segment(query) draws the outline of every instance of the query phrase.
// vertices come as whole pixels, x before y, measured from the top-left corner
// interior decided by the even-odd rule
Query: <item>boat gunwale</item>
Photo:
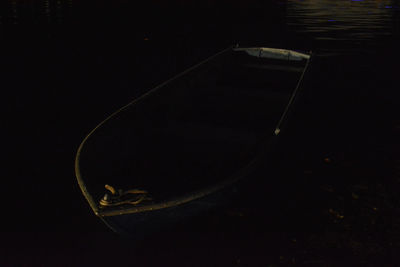
[[[166,201],[159,203],[127,208],[112,207],[105,210],[99,208],[92,196],[89,192],[83,179],[80,169],[80,158],[81,152],[87,140],[100,128],[108,121],[116,116],[126,109],[144,99],[154,94],[160,89],[171,82],[187,74],[217,57],[229,51],[233,51],[234,46],[229,46],[229,47],[213,55],[164,82],[135,99],[114,112],[101,122],[87,134],[79,146],[76,154],[74,168],[75,166],[75,175],[82,192],[94,213],[101,218],[103,217],[121,215],[151,211],[172,207],[187,203],[193,200],[198,199],[211,194],[234,183],[244,177],[258,162],[261,156],[257,156],[244,167],[234,174],[216,185],[203,189]],[[287,116],[287,113],[291,105],[292,105],[302,83],[305,74],[308,68],[312,53],[310,52],[302,73],[287,105],[280,119],[276,129],[280,126]],[[269,145],[274,142],[278,135],[276,131],[275,131],[268,143],[263,145]]]

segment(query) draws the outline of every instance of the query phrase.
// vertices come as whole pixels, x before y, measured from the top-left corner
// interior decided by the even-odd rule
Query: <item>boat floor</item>
[[[199,97],[182,108],[183,112],[175,118],[166,120],[162,124],[150,118],[140,126],[136,124],[131,120],[121,120],[112,128],[101,129],[98,135],[88,142],[87,148],[91,150],[91,158],[82,157],[82,165],[87,167],[81,170],[85,175],[85,170],[90,169],[90,176],[95,178],[96,183],[89,185],[95,187],[111,184],[122,189],[142,188],[162,199],[167,198],[171,194],[179,194],[194,190],[201,185],[214,183],[220,179],[228,177],[235,171],[251,160],[257,152],[257,146],[267,133],[272,133],[290,95],[273,93],[255,94],[249,94],[245,95],[236,93],[230,94]],[[96,188],[99,192],[104,192],[104,188]],[[224,92],[229,92],[229,88],[224,88]]]
[[[209,186],[229,177],[252,160],[258,152],[260,143],[273,133],[274,129],[284,110],[301,73],[290,70],[289,76],[278,68],[280,74],[267,72],[272,76],[262,75],[246,66],[236,73],[229,69],[218,76],[214,73],[214,69],[207,69],[192,79],[188,78],[170,86],[184,88],[176,91],[165,88],[131,107],[114,118],[98,129],[95,134],[88,139],[81,153],[80,165],[82,177],[91,177],[84,182],[95,200],[99,200],[105,193],[104,185],[108,184],[124,190],[136,188],[147,190],[156,203]],[[212,76],[211,82],[201,78]],[[266,71],[260,68],[261,74]]]

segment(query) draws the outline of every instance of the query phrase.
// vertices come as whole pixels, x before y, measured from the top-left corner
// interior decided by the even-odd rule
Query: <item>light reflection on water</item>
[[[343,0],[339,1],[329,0],[307,0],[303,1],[295,0],[288,0],[287,11],[287,24],[295,33],[307,35],[312,38],[317,44],[321,51],[340,51],[341,53],[345,50],[351,51],[351,50],[376,44],[383,38],[389,38],[399,33],[395,26],[398,22],[394,21],[394,13],[398,14],[399,9],[396,0],[367,0],[353,1]]]
[[[7,25],[25,24],[28,25],[32,24],[43,23],[62,22],[63,15],[67,10],[72,9],[73,5],[72,4],[73,0],[54,0],[26,1],[11,0],[7,1],[2,1],[0,4],[0,24]]]
[[[252,20],[239,19],[235,16],[241,13],[234,8],[230,12],[231,28],[226,28],[224,20],[216,22],[215,29],[219,26],[222,31],[231,32],[232,42],[237,42],[253,44],[255,40],[259,40],[261,45],[267,45],[276,40],[277,45],[285,46],[293,48],[298,47],[302,49],[317,49],[326,53],[340,53],[344,51],[351,52],[357,49],[369,49],[383,40],[387,41],[391,38],[399,35],[399,0],[287,0],[277,2],[270,8],[265,8],[260,14],[253,12]],[[10,25],[15,24],[27,25],[34,24],[60,24],[75,21],[80,24],[80,20],[85,19],[90,20],[93,16],[91,10],[95,11],[98,7],[90,4],[86,11],[81,11],[77,1],[71,0],[48,0],[26,1],[9,0],[0,2],[0,24]],[[149,20],[140,27],[144,27],[153,24],[164,31],[173,31],[177,28],[182,28],[179,32],[187,32],[182,29],[200,28],[210,22],[206,20],[193,22],[199,24],[199,27],[181,22],[173,23],[168,20],[164,28],[160,26],[161,21]],[[113,19],[117,20],[121,17],[136,17],[134,8],[125,12],[122,4],[118,5],[118,1],[112,1],[108,6],[103,3],[104,14],[110,13],[111,8],[115,14]],[[285,13],[278,16],[287,20],[274,21],[273,25],[269,19],[272,13],[279,13],[278,9]],[[302,46],[305,39],[307,43],[312,42],[312,47]],[[83,14],[81,18],[74,17],[73,13],[79,13]],[[190,3],[181,6],[182,10],[190,7]],[[273,32],[270,29],[287,29]],[[102,31],[94,26],[93,31]],[[148,35],[136,37],[142,39]],[[135,30],[138,35],[140,35],[140,30]],[[282,41],[282,45],[278,42],[285,39],[289,41]],[[132,20],[131,24],[139,24]],[[299,38],[290,38],[295,35]],[[285,9],[278,7],[283,5]],[[221,39],[224,33],[220,33]],[[194,38],[188,36],[184,38]],[[108,20],[113,21],[106,16]]]

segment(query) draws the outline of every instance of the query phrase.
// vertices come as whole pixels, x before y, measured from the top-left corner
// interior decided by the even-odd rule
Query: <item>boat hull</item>
[[[228,48],[161,85],[112,114],[89,133],[80,146],[76,157],[75,166],[78,182],[93,211],[114,231],[123,235],[140,239],[151,233],[163,230],[177,223],[206,213],[211,210],[224,206],[239,194],[241,185],[247,182],[244,178],[254,171],[261,162],[264,166],[272,161],[278,138],[287,123],[301,92],[310,62],[310,55],[287,50],[264,48],[235,49]],[[113,195],[105,194],[104,185],[108,181],[130,190],[124,191],[105,186]],[[137,194],[139,198],[127,201],[124,196]]]

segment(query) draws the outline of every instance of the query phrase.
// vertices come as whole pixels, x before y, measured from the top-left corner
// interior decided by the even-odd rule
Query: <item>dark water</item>
[[[397,262],[392,257],[399,247],[400,220],[398,191],[399,135],[399,88],[397,84],[399,71],[399,2],[370,0],[358,1],[309,0],[256,2],[180,2],[166,3],[157,1],[139,4],[126,1],[59,1],[7,1],[0,2],[1,53],[1,88],[6,110],[3,122],[3,158],[3,238],[1,266],[13,266],[17,264],[55,266],[88,266],[91,262],[128,265],[133,262],[144,266],[168,263],[202,266],[273,266],[296,264],[334,265],[339,262],[377,265]],[[244,189],[245,196],[226,210],[217,212],[135,246],[114,236],[90,211],[74,179],[73,162],[76,149],[85,134],[108,114],[159,83],[210,55],[234,43],[252,46],[278,47],[314,51],[316,55],[312,78],[307,84],[305,100],[298,110],[277,154],[275,169],[267,165],[255,173],[257,183]]]

